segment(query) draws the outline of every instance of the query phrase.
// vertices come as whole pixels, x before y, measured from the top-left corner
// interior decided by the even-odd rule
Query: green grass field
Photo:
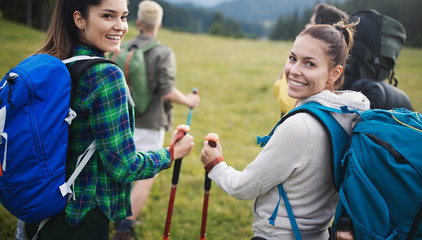
[[[272,85],[276,78],[282,70],[292,42],[275,42],[259,40],[232,39],[168,31],[164,29],[157,35],[163,44],[170,46],[175,52],[178,66],[177,81],[177,88],[186,94],[193,87],[200,88],[201,102],[198,108],[194,110],[191,126],[191,133],[196,141],[193,152],[183,160],[171,226],[171,239],[177,240],[186,239],[199,239],[202,208],[204,171],[200,162],[200,153],[205,135],[210,132],[218,133],[224,150],[225,161],[241,171],[261,150],[255,143],[257,135],[267,134],[279,118],[280,110],[275,100]],[[214,184],[211,189],[207,230],[208,239],[250,239],[253,234],[250,230],[253,222],[252,201],[242,201],[234,199],[223,192]],[[0,19],[0,72],[1,76],[40,46],[44,37],[43,33]],[[136,229],[138,239],[161,239],[165,223],[171,184],[172,170],[162,171],[157,179],[147,204],[140,217],[141,224]],[[407,93],[417,111],[422,111],[422,80],[422,49],[403,48],[396,67],[396,76],[399,81],[399,87]],[[0,206],[0,239],[11,239],[16,220]],[[188,108],[175,105],[175,125],[187,123]],[[138,33],[132,25],[126,39],[130,39]],[[165,141],[168,143],[169,133]]]

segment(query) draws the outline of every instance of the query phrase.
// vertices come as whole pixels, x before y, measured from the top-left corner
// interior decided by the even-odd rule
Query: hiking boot
[[[134,223],[133,221],[128,219],[124,219],[124,220],[117,221],[115,225],[116,227],[116,232],[113,237],[112,240],[136,240],[135,234],[134,231]]]

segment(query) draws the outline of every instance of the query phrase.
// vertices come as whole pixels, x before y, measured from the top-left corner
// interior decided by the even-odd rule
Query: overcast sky
[[[192,3],[199,6],[206,6],[204,7],[214,6],[222,2],[230,1],[232,0],[163,0],[171,3],[185,3],[187,2]]]

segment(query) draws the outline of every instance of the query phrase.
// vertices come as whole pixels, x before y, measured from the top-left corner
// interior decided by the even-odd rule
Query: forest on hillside
[[[422,29],[419,24],[422,20],[422,15],[419,10],[420,6],[422,6],[422,0],[406,0],[402,1],[392,0],[348,0],[343,3],[334,3],[335,6],[349,14],[351,14],[357,10],[368,9],[374,9],[379,12],[395,19],[401,22],[405,28],[407,36],[405,45],[417,47],[422,47]],[[287,16],[283,15],[279,16],[277,21],[269,35],[270,39],[292,39],[303,29],[304,25],[308,22],[313,10],[314,9],[307,9],[301,17],[296,11]]]
[[[172,5],[162,0],[155,0],[162,5],[165,12],[163,19],[163,26],[169,29],[195,33],[208,33],[214,35],[220,35],[230,37],[241,38],[245,37],[252,38],[268,38],[276,40],[288,40],[293,39],[309,20],[310,16],[312,15],[313,7],[299,10],[297,8],[292,10],[290,14],[280,13],[279,17],[270,22],[249,21],[236,19],[226,16],[221,12],[200,8],[186,8],[179,6]],[[376,10],[381,13],[399,20],[405,26],[407,37],[405,45],[417,47],[422,47],[422,29],[419,24],[422,20],[422,14],[420,14],[419,7],[422,6],[422,0],[406,0],[402,1],[392,0],[355,0],[331,1],[324,1],[335,5],[349,14],[357,10],[371,8]],[[33,27],[45,30],[47,28],[51,14],[51,7],[56,0],[16,0],[12,1],[0,0],[0,16],[7,19],[23,23]],[[130,15],[130,20],[136,19],[137,5],[142,0],[131,0],[129,5]],[[240,1],[232,1],[240,3],[235,6],[239,11],[248,12],[246,6]],[[266,8],[260,9],[261,14]]]

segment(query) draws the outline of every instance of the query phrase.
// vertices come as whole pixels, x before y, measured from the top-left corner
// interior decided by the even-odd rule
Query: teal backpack
[[[336,210],[333,227],[333,237],[337,230],[349,230],[353,232],[356,240],[377,240],[422,239],[422,227],[420,223],[422,218],[422,151],[420,151],[420,145],[422,141],[422,115],[403,108],[390,110],[369,110],[362,112],[355,110],[350,110],[345,106],[340,109],[336,109],[323,106],[315,102],[310,102],[292,110],[280,120],[268,136],[258,138],[258,143],[263,147],[267,143],[277,127],[289,117],[300,112],[308,113],[317,119],[328,133],[330,141],[330,158],[333,183],[339,193],[340,200]],[[280,198],[269,221],[272,226],[276,217],[281,199],[284,201],[296,240],[302,239],[286,193],[281,183],[278,187]],[[344,131],[331,114],[332,112],[343,113],[356,113],[360,116],[355,126],[351,137]],[[351,226],[343,226],[346,221]]]
[[[386,110],[377,109],[365,111],[360,115],[360,120],[354,128],[349,147],[342,161],[346,168],[344,179],[339,192],[340,201],[337,207],[333,230],[341,229],[341,218],[348,217],[351,221],[355,239],[387,239],[392,240],[407,239],[422,239],[422,227],[420,223],[422,218],[422,154],[420,150],[422,139],[422,115],[403,108],[398,109]]]
[[[139,114],[143,114],[148,108],[153,98],[153,94],[148,83],[147,74],[145,65],[144,54],[148,51],[161,44],[154,42],[142,48],[138,48],[136,45],[132,45],[128,43],[123,43],[120,51],[116,54],[110,54],[109,58],[117,64],[122,70],[124,72],[127,84],[130,90],[131,95],[135,104],[135,112]]]

